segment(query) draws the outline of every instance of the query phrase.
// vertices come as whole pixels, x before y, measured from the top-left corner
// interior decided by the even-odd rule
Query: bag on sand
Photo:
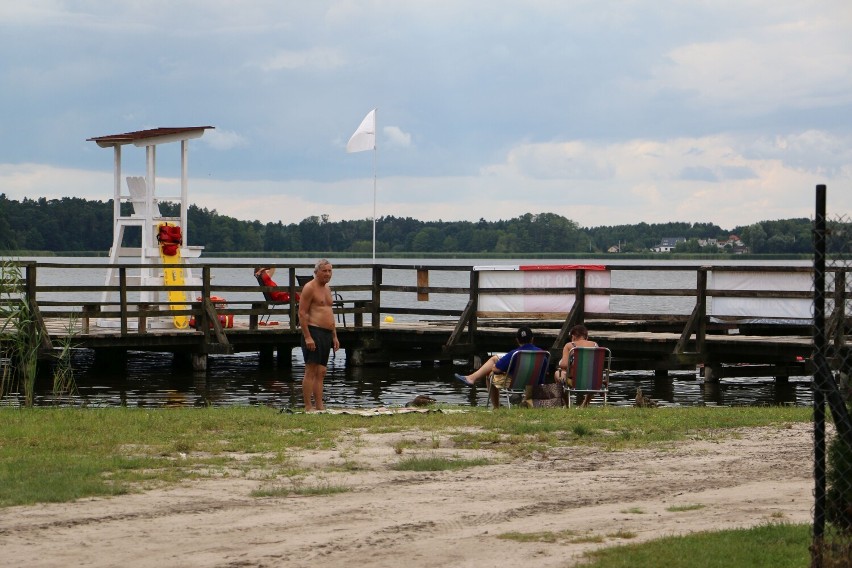
[[[549,383],[544,385],[528,386],[526,389],[523,404],[529,407],[560,407],[564,406],[564,401],[562,395],[562,385],[559,383]]]

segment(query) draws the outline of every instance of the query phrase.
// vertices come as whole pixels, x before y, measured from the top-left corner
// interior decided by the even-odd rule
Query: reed
[[[58,350],[54,355],[52,392],[58,403],[62,403],[66,395],[69,399],[77,394],[77,388],[71,363],[71,356],[75,345],[74,341],[76,325],[76,317],[73,317],[67,322],[64,335],[54,341],[54,345]]]
[[[33,406],[35,397],[35,384],[38,373],[39,353],[44,331],[38,324],[24,288],[24,280],[20,265],[7,259],[0,262],[0,324],[0,364],[2,371],[0,378],[0,401],[19,396],[24,406]],[[68,322],[65,335],[58,340],[59,350],[54,355],[53,394],[57,396],[76,393],[76,386],[70,361],[74,342],[74,317]]]
[[[37,371],[38,350],[41,338],[40,331],[34,321],[33,313],[25,294],[20,266],[9,260],[4,260],[0,266],[0,325],[0,357],[2,357],[2,379],[0,379],[0,395],[5,398],[17,393],[22,397],[25,405],[32,406],[34,399],[34,390]]]

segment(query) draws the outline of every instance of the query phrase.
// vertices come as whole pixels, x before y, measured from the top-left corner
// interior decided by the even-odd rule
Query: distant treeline
[[[574,221],[553,213],[526,214],[511,219],[495,221],[427,221],[391,216],[377,218],[376,227],[376,251],[382,253],[451,253],[496,254],[601,253],[618,246],[621,252],[647,252],[664,238],[682,237],[687,240],[679,244],[675,252],[727,252],[713,245],[702,247],[700,243],[711,238],[724,242],[734,233],[755,254],[803,254],[812,251],[811,222],[805,218],[768,221],[725,229],[710,223],[667,223],[608,226],[584,228]],[[268,253],[318,251],[333,253],[369,253],[372,249],[372,220],[330,221],[327,215],[307,217],[298,223],[243,221],[192,205],[188,209],[188,244],[205,246],[205,253]],[[0,193],[0,251],[47,251],[66,253],[85,251],[108,251],[111,245],[113,211],[112,200],[104,202],[75,198],[10,200]],[[178,215],[177,206],[165,202],[160,208],[164,215]]]

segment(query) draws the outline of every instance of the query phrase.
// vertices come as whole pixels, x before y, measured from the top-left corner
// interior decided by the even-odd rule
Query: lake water
[[[197,372],[174,363],[170,354],[130,352],[125,375],[99,369],[91,352],[79,351],[72,360],[79,394],[58,400],[52,397],[50,384],[39,383],[36,402],[41,405],[133,406],[137,407],[259,405],[296,409],[302,407],[301,382],[305,367],[298,349],[292,351],[291,366],[260,366],[257,353],[210,357],[207,372]],[[471,371],[462,359],[451,365],[421,367],[420,362],[382,367],[346,367],[343,349],[330,362],[325,384],[326,405],[331,408],[403,405],[421,393],[434,397],[439,403],[486,406],[487,393],[484,387],[469,389],[452,380],[452,373]],[[811,377],[791,377],[788,383],[776,385],[772,378],[723,379],[720,383],[705,383],[693,372],[671,372],[668,379],[656,380],[652,371],[627,371],[613,374],[609,403],[619,405],[632,404],[637,389],[666,405],[812,405]],[[627,272],[612,272],[612,286],[654,288],[695,287],[695,271]],[[690,313],[692,306],[691,298],[649,298],[613,297],[613,312],[646,313],[659,309],[673,313]],[[464,266],[571,263],[571,260],[473,260],[392,260],[382,263],[406,265],[418,264]],[[364,260],[332,260],[336,267],[333,284],[342,285],[369,280],[369,269],[343,269],[346,264],[364,264]],[[213,278],[217,285],[248,284],[250,269],[217,269]],[[431,286],[468,286],[468,272],[430,272]],[[308,264],[307,259],[202,259],[206,262],[242,264]],[[428,307],[462,310],[467,296],[433,294]],[[412,271],[386,272],[384,284],[414,285]],[[633,265],[653,266],[655,261],[606,259],[581,261],[585,264]],[[82,282],[103,284],[103,275],[83,268],[75,278]],[[39,268],[39,284],[57,284],[58,269]],[[383,304],[404,305],[413,301],[409,295],[383,294]],[[748,261],[747,265],[807,265],[808,261]],[[733,262],[665,261],[665,265],[729,264]],[[105,259],[49,259],[49,262],[104,263]],[[229,296],[235,302],[244,298]],[[348,300],[359,297],[348,293]]]

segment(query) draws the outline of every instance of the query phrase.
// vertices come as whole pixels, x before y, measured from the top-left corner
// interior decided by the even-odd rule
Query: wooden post
[[[429,284],[429,273],[427,269],[417,268],[417,301],[429,301],[429,296],[428,290]]]
[[[697,315],[698,319],[696,329],[696,351],[703,354],[705,351],[705,341],[707,322],[706,314],[707,296],[707,289],[708,271],[710,267],[703,266],[699,268],[697,276],[697,304],[698,308]]]
[[[687,352],[686,349],[689,339],[694,331],[696,338],[695,353],[702,354],[702,360],[705,346],[706,324],[707,273],[710,267],[702,266],[697,272],[696,295],[696,304],[690,317],[685,325],[674,351],[675,354],[683,354]]]
[[[138,306],[139,313],[138,320],[138,333],[143,334],[147,333],[147,313],[146,313],[149,308],[149,303],[140,303]]]
[[[119,269],[119,290],[120,312],[120,322],[121,336],[125,336],[128,335],[128,320],[129,312],[127,302],[127,282],[126,267],[122,266]]]
[[[276,357],[277,363],[280,368],[285,368],[289,369],[292,368],[292,348],[282,345],[278,345],[276,349]]]
[[[211,321],[205,305],[205,300],[209,300],[211,292],[210,283],[210,267],[206,265],[202,267],[202,287],[200,311],[199,317],[196,320],[201,329],[207,344],[211,343]],[[206,367],[206,359],[205,361],[205,369]]]
[[[371,319],[371,326],[377,329],[380,325],[381,301],[381,292],[382,276],[383,274],[381,266],[374,265],[372,269],[372,286]]]
[[[295,330],[298,323],[298,302],[296,301],[297,285],[295,271],[295,267],[290,267],[288,271],[288,277],[289,281],[288,290],[290,295],[289,312],[289,326],[291,330]]]
[[[722,368],[721,364],[715,363],[710,364],[705,362],[704,369],[704,379],[705,383],[718,383],[723,376]]]
[[[86,334],[90,333],[90,322],[93,317],[97,316],[100,311],[100,306],[96,304],[87,304],[82,305],[82,310],[81,333]]]
[[[274,348],[271,346],[265,345],[260,347],[259,352],[259,367],[265,369],[271,368],[273,366],[274,354]]]
[[[257,312],[262,309],[263,309],[268,305],[265,303],[252,303],[251,306],[252,312],[249,317],[249,329],[254,330],[258,329],[259,315]]]
[[[478,325],[477,315],[478,309],[479,283],[480,271],[471,270],[470,279],[470,286],[469,299],[471,306],[471,313],[468,325],[469,339],[469,343],[474,344],[475,342],[475,335],[477,331]]]
[[[470,311],[468,325],[468,342],[473,348],[472,352],[476,353],[475,341],[475,337],[478,326],[477,314],[478,310],[479,282],[481,272],[471,269],[469,281],[470,283],[469,300],[468,304]],[[482,364],[477,364],[476,357],[474,356],[468,360],[476,369]]]
[[[361,329],[363,326],[363,313],[364,303],[356,300],[353,307],[355,311],[353,315],[354,317],[354,329]]]
[[[557,352],[560,351],[569,338],[570,330],[576,325],[584,322],[585,282],[585,269],[577,269],[575,279],[575,300],[555,340],[550,349]]]
[[[50,338],[38,306],[36,294],[36,263],[32,262],[27,265],[25,277],[26,294],[32,320],[30,325],[34,326],[39,338],[40,348],[46,350],[51,350],[53,347]]]
[[[194,371],[206,371],[207,367],[208,359],[208,355],[205,353],[192,353],[191,357],[192,361],[192,367]]]

